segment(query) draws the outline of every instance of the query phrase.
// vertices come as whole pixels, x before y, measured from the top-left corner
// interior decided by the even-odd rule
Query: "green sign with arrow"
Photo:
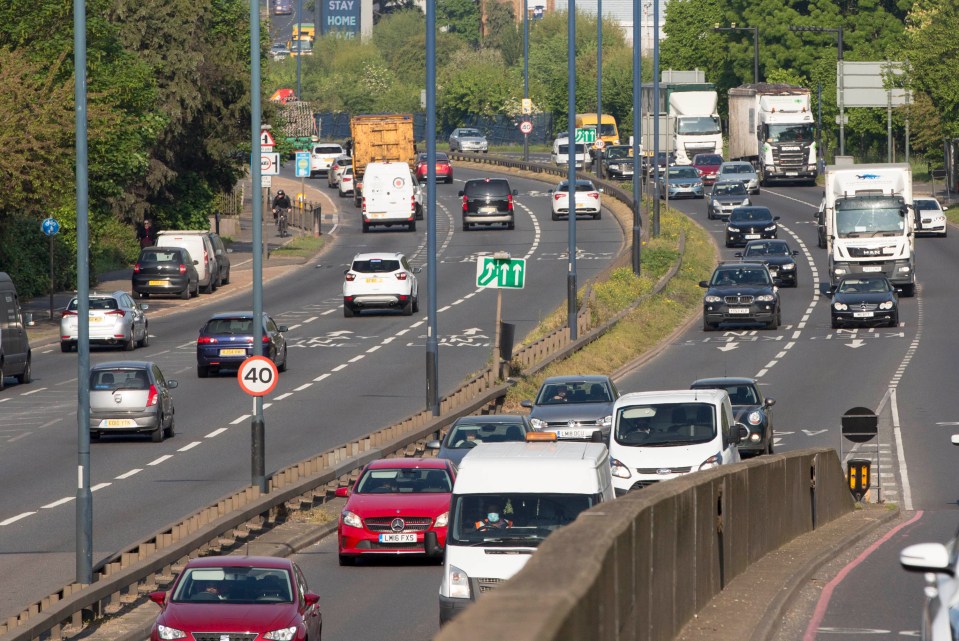
[[[499,288],[522,289],[525,283],[525,259],[505,259],[483,256],[477,259],[477,269],[476,286],[482,288]]]

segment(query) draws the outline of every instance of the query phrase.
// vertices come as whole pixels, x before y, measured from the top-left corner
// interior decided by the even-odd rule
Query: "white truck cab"
[[[547,441],[492,443],[478,445],[463,458],[453,489],[442,579],[439,590],[440,624],[444,623],[482,595],[516,574],[550,533],[571,522],[584,510],[614,498],[608,452],[604,443],[558,442],[553,438]],[[526,438],[536,438],[537,432]]]

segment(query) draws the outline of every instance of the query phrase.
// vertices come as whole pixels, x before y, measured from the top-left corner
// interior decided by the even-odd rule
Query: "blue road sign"
[[[307,151],[297,151],[295,157],[295,177],[310,177],[311,161],[311,154]]]
[[[53,218],[47,218],[42,221],[41,226],[42,231],[45,235],[49,236],[53,236],[57,234],[60,228],[60,226],[57,220]]]

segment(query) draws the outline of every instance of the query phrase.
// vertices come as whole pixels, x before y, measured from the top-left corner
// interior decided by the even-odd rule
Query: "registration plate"
[[[758,239],[760,238],[760,234],[745,234],[745,238],[748,239]]]
[[[379,219],[384,218],[386,217],[386,213],[370,213],[368,212],[366,216],[370,219]]]
[[[148,281],[149,286],[163,286],[167,283],[166,282],[161,280],[152,280]]]
[[[136,427],[137,425],[135,421],[131,419],[108,419],[101,422],[101,427],[116,428]]]
[[[378,283],[383,282],[383,279],[382,279],[378,277],[366,277],[364,282],[371,283]]]
[[[778,271],[773,269],[770,269],[769,272],[772,277],[774,277],[778,276]]]
[[[225,349],[220,349],[219,354],[221,356],[238,356],[246,354],[246,350],[242,348],[223,348]]]
[[[863,311],[859,312],[854,312],[852,317],[859,318],[870,318],[874,316],[874,312],[868,311]]]
[[[90,318],[90,322],[93,323],[99,323],[103,322],[103,317],[101,316],[91,316]]]
[[[478,209],[478,213],[483,214],[494,214],[498,211],[496,207],[481,207]]]
[[[744,315],[750,313],[750,308],[729,308],[728,313],[731,314]]]
[[[882,271],[882,267],[877,265],[866,265],[868,266],[863,266],[863,272],[878,272]]]
[[[379,534],[379,542],[384,543],[416,543],[416,533],[392,533],[390,534]]]
[[[556,430],[557,438],[566,438],[570,439],[575,438],[590,438],[595,430],[587,429],[563,429],[563,430]]]
[[[797,176],[798,174],[798,172],[790,171],[788,171],[784,174],[787,176]]]

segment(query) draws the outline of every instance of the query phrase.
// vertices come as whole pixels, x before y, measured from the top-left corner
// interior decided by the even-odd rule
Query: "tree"
[[[480,42],[480,18],[478,2],[474,0],[438,0],[436,6],[436,22],[440,30],[446,29],[450,32],[455,33],[462,37],[472,46],[478,46]]]

